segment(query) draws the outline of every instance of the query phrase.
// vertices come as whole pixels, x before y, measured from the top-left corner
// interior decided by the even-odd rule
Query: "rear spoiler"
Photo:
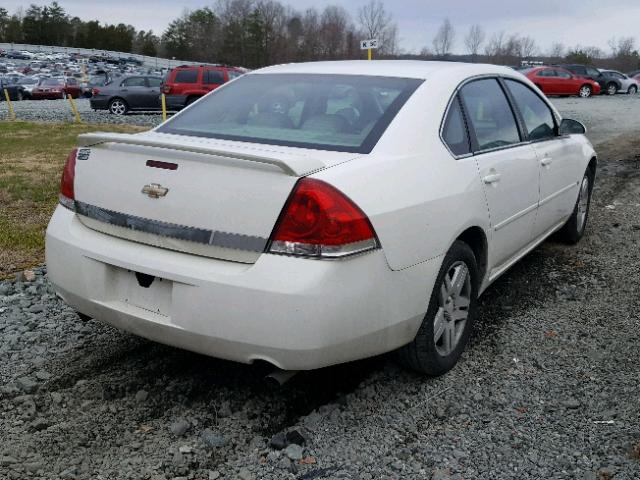
[[[294,159],[286,160],[269,156],[235,151],[229,151],[211,146],[202,145],[182,144],[156,137],[151,138],[138,134],[126,134],[103,132],[97,132],[78,135],[78,146],[83,147],[89,147],[105,143],[114,143],[163,148],[187,152],[230,158],[241,161],[258,163],[276,166],[288,175],[299,177],[324,169],[326,166],[320,159],[301,156]]]

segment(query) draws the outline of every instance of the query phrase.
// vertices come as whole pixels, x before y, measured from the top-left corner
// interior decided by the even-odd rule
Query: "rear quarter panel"
[[[353,161],[320,172],[315,176],[331,183],[343,191],[368,215],[377,234],[389,265],[394,270],[401,270],[445,254],[457,237],[468,227],[479,226],[487,233],[489,222],[487,206],[478,176],[478,170],[474,157],[456,160],[440,140],[440,125],[450,99],[458,82],[455,77],[447,80],[435,78],[426,81],[414,94],[389,127],[372,152]]]

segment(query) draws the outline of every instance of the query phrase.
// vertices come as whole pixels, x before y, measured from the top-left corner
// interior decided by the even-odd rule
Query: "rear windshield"
[[[369,153],[400,109],[423,80],[352,75],[294,74],[255,74],[242,76],[224,88],[218,89],[190,108],[158,128],[158,132],[231,140],[327,150],[362,153]]]

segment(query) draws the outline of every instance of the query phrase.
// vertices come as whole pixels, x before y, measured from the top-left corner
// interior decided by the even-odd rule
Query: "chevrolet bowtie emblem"
[[[168,188],[164,187],[159,184],[152,183],[144,186],[141,192],[151,198],[155,198],[155,199],[166,196],[169,190]]]

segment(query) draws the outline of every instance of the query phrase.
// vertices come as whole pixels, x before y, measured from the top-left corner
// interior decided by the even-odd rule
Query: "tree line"
[[[42,6],[33,4],[12,14],[0,6],[0,42],[64,46],[135,53],[186,60],[229,64],[255,68],[271,64],[287,62],[363,58],[358,41],[369,38],[379,38],[381,47],[376,53],[377,58],[413,58],[475,61],[517,66],[523,60],[585,63],[630,70],[640,67],[640,56],[633,37],[614,38],[609,41],[610,53],[596,47],[582,46],[568,48],[557,42],[544,52],[531,36],[496,32],[489,35],[481,25],[472,25],[459,40],[456,29],[449,19],[444,20],[428,45],[418,54],[403,53],[399,48],[399,31],[393,17],[380,0],[370,0],[358,8],[354,17],[341,6],[332,5],[300,11],[277,0],[218,0],[214,5],[183,12],[181,16],[173,20],[161,35],[125,24],[103,24],[98,21],[85,21],[70,15],[56,2]],[[465,51],[464,55],[451,53]]]
[[[610,50],[608,54],[598,47],[578,45],[572,48],[567,48],[561,43],[555,42],[545,51],[540,48],[532,37],[515,34],[508,34],[503,31],[497,32],[489,36],[481,25],[475,24],[470,26],[463,38],[464,49],[472,61],[480,61],[497,64],[510,65],[516,65],[523,60],[530,61],[536,60],[551,63],[565,62],[570,63],[590,64],[603,67],[613,68],[624,71],[631,71],[640,67],[640,56],[634,37],[612,38],[607,42]],[[450,58],[456,39],[456,30],[449,19],[445,19],[433,39],[432,43],[433,49],[426,47],[421,51],[421,56],[431,58]]]

